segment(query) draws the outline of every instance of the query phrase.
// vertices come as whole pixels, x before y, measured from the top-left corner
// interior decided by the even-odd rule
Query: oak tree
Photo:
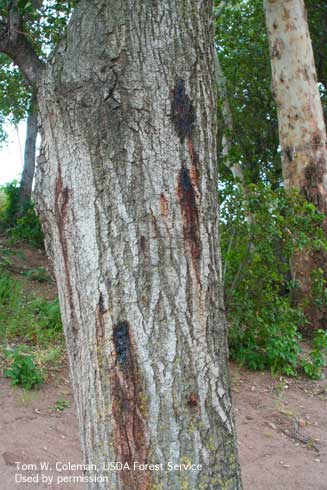
[[[45,233],[47,250],[53,261],[58,287],[85,462],[97,465],[101,477],[103,464],[110,461],[149,463],[189,463],[203,465],[199,471],[131,471],[106,473],[109,483],[100,479],[88,482],[91,489],[240,489],[241,485],[232,416],[227,359],[227,336],[223,300],[218,238],[216,143],[216,87],[214,59],[212,3],[208,0],[124,1],[110,0],[80,1],[73,13],[65,37],[46,61],[39,58],[25,30],[27,23],[24,10],[31,2],[7,1],[7,19],[2,18],[0,49],[11,57],[37,91],[42,135],[42,149],[38,162],[36,190],[37,205]]]

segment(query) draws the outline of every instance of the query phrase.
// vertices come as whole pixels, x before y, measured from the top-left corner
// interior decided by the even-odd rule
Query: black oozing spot
[[[100,292],[98,306],[99,304],[99,310],[101,314],[105,313],[104,301],[102,292]]]
[[[193,106],[191,100],[185,91],[185,82],[181,79],[177,79],[174,90],[173,91],[171,105],[172,114],[172,118],[174,125],[175,130],[177,134],[181,140],[183,142],[186,137],[191,137],[195,120],[195,115]]]
[[[129,326],[128,322],[124,321],[119,323],[114,327],[113,336],[114,345],[117,357],[119,364],[123,366],[127,364],[129,353],[130,348],[129,331]]]
[[[190,177],[189,171],[187,168],[183,167],[180,172],[179,181],[179,183],[181,188],[184,192],[188,192],[193,191],[193,186]]]

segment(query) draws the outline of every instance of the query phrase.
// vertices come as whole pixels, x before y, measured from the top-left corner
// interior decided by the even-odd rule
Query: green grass
[[[55,342],[61,342],[63,338],[62,327],[58,299],[50,300],[26,295],[23,290],[22,283],[7,272],[3,272],[0,281],[0,337],[2,345],[11,342],[18,342],[41,347],[46,347]]]
[[[58,298],[50,300],[43,297],[42,289],[36,283],[51,283],[51,277],[45,268],[40,266],[26,270],[15,257],[27,262],[26,252],[13,249],[12,245],[20,241],[31,251],[33,247],[43,248],[43,235],[38,217],[36,216],[32,202],[27,203],[19,217],[17,213],[19,209],[19,183],[14,181],[0,187],[0,230],[1,234],[0,265],[0,357],[3,374],[11,379],[12,384],[19,385],[26,389],[31,389],[40,385],[46,378],[48,370],[54,370],[61,365],[65,352],[63,331],[59,307]],[[52,289],[48,286],[47,291]]]
[[[23,276],[24,274],[28,279],[42,283],[49,282],[51,281],[51,278],[47,271],[44,267],[36,267],[38,268],[31,269],[23,272]]]
[[[58,299],[49,300],[41,297],[37,297],[31,292],[26,293],[26,277],[19,278],[12,274],[2,265],[0,269],[0,342],[1,350],[4,356],[3,366],[3,373],[6,377],[11,378],[11,384],[21,386],[26,389],[31,389],[39,387],[46,380],[48,371],[56,368],[61,365],[64,354],[64,338],[60,313]],[[40,274],[43,278],[43,270]]]

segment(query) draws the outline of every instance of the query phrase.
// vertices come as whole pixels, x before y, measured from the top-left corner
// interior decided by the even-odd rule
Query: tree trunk
[[[107,477],[109,482],[90,482],[88,488],[125,490],[240,489],[241,485],[231,408],[227,354],[227,335],[223,302],[218,236],[216,137],[216,95],[215,91],[212,2],[193,0],[156,2],[101,0],[94,2],[82,0],[71,19],[66,40],[61,43],[43,72],[38,84],[43,146],[38,162],[36,192],[38,209],[45,232],[47,249],[54,262],[78,415],[85,463],[97,465],[99,474]],[[203,465],[201,470],[166,471],[167,462]],[[128,462],[132,471],[103,471],[103,465],[110,461]],[[161,471],[137,471],[138,464],[164,464]]]
[[[224,132],[222,138],[222,154],[225,166],[231,171],[234,179],[240,183],[240,186],[244,191],[245,185],[246,187],[244,174],[242,166],[238,162],[234,162],[230,157],[230,153],[232,149],[234,128],[232,111],[229,103],[228,96],[226,79],[220,61],[218,51],[216,52],[216,76],[218,92],[221,102],[221,109],[224,125]]]
[[[21,213],[25,205],[31,198],[32,188],[34,176],[36,155],[36,141],[38,132],[37,109],[37,101],[36,92],[33,90],[26,126],[26,136],[24,154],[24,163],[19,192],[19,214]]]
[[[306,11],[303,0],[264,0],[266,20],[270,49],[272,72],[272,89],[276,101],[279,125],[279,134],[282,156],[283,173],[286,188],[295,188],[304,195],[306,199],[314,204],[320,212],[327,215],[327,165],[326,132],[320,96],[317,83],[316,72],[310,36],[307,21]],[[321,254],[304,252],[298,254],[294,262],[294,275],[299,284],[299,300],[308,304],[305,311],[313,327],[320,328],[324,326],[327,318],[326,311],[319,310],[315,305],[311,297],[312,271],[318,267],[325,267],[325,258]]]

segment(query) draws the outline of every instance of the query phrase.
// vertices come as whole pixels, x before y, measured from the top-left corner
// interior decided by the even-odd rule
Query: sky
[[[20,180],[20,176],[23,165],[23,157],[24,147],[26,128],[26,124],[23,122],[18,125],[18,134],[13,126],[6,126],[6,130],[8,134],[8,141],[1,146],[0,147],[0,185],[11,181],[14,179]]]

